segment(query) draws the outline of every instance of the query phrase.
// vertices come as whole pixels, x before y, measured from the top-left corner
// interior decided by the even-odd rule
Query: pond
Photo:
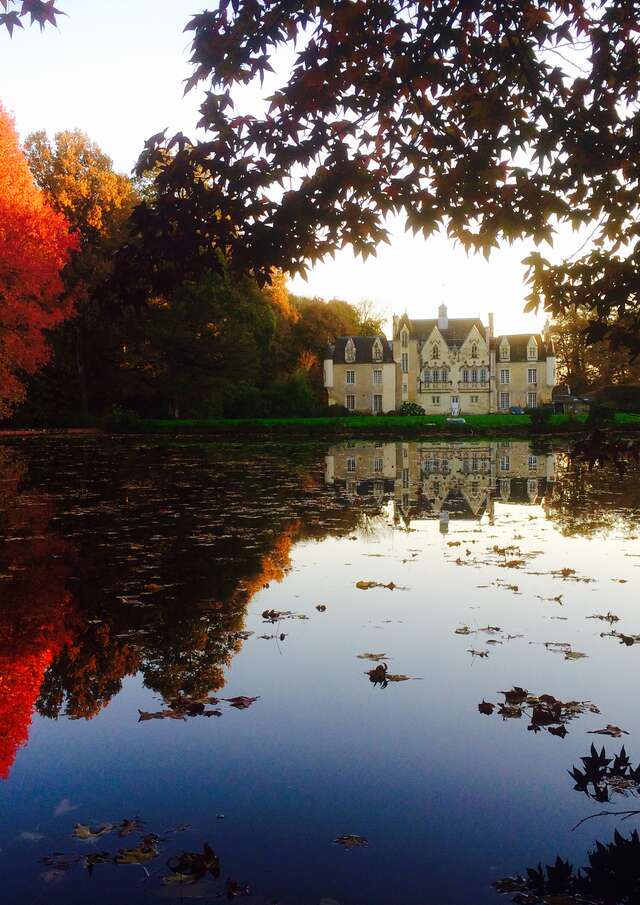
[[[0,858],[5,903],[125,903],[188,898],[296,905],[455,905],[537,900],[567,886],[566,880],[510,881],[498,893],[493,884],[560,857],[580,868],[598,839],[608,845],[617,829],[628,838],[636,823],[605,815],[577,824],[599,811],[632,810],[640,784],[640,714],[638,710],[640,469],[632,448],[594,461],[588,450],[505,441],[451,443],[224,443],[183,439],[43,437],[5,440],[0,445]],[[631,762],[588,759],[592,743],[612,757],[624,748]]]

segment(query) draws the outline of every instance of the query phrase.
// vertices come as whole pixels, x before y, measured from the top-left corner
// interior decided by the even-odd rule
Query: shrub
[[[141,427],[141,419],[137,412],[114,405],[103,419],[102,425],[105,430],[116,433],[129,433],[138,431]]]
[[[317,413],[319,417],[345,417],[350,415],[352,413],[345,406],[338,404],[334,404],[330,405],[327,405],[320,408]]]
[[[615,415],[613,407],[599,403],[596,403],[591,406],[587,416],[586,423],[590,428],[601,428],[613,422]]]
[[[403,402],[398,411],[398,415],[403,416],[424,416],[426,413],[424,408],[420,405],[414,402]]]
[[[604,405],[612,406],[621,411],[634,412],[640,412],[640,386],[631,384],[618,384],[604,387],[597,391],[596,396],[597,402]]]
[[[277,417],[309,417],[313,414],[314,404],[314,395],[306,372],[298,371],[275,383],[266,394],[267,399],[271,410],[271,414]]]
[[[537,432],[544,432],[550,425],[553,412],[552,406],[542,406],[528,411],[528,412],[533,430]]]
[[[228,418],[251,418],[263,416],[267,407],[263,392],[258,388],[249,384],[239,384],[231,388],[228,388],[223,396],[222,407],[222,414]]]

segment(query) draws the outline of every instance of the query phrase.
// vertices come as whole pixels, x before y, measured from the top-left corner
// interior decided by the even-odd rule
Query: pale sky
[[[16,31],[12,40],[0,30],[0,101],[14,114],[21,137],[36,129],[46,128],[50,134],[63,129],[81,128],[110,155],[119,171],[130,172],[147,137],[167,127],[194,137],[201,92],[196,89],[183,99],[183,80],[191,73],[188,61],[189,35],[182,32],[189,17],[207,6],[194,0],[59,0],[58,5],[69,15],[60,19],[59,29]],[[530,248],[529,243],[496,251],[488,263],[480,256],[469,256],[442,236],[426,240],[406,234],[400,221],[393,223],[392,245],[381,245],[377,257],[364,262],[346,250],[312,269],[306,282],[296,277],[291,283],[291,290],[302,294],[344,298],[353,303],[370,298],[384,314],[408,312],[413,317],[432,317],[443,301],[448,307],[450,316],[483,316],[494,311],[497,332],[517,332],[540,328],[545,316],[525,315],[522,310],[526,291],[520,262]],[[579,245],[578,237],[568,236],[561,245],[570,253]]]

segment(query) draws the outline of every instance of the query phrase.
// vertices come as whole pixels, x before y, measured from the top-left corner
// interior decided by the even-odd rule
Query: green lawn
[[[530,426],[529,415],[487,414],[465,416],[465,426],[447,425],[446,415],[426,416],[355,416],[346,417],[233,419],[217,418],[165,420],[153,419],[142,420],[138,427],[132,425],[129,429],[135,432],[139,429],[145,432],[170,432],[193,431],[234,433],[249,430],[283,428],[298,433],[308,430],[313,432],[342,433],[385,430],[400,433],[407,431],[412,433],[423,432],[426,436],[432,431],[439,434],[444,428],[449,432],[469,433],[473,431],[484,432],[491,430],[503,432],[521,432]],[[574,420],[564,415],[553,415],[552,428],[556,430],[571,429],[584,424],[587,415],[579,415]],[[640,414],[617,413],[615,420],[616,425],[640,425]]]

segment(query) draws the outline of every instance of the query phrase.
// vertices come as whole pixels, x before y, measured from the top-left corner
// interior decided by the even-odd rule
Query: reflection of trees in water
[[[67,589],[68,568],[66,543],[50,533],[51,503],[46,495],[36,490],[20,490],[26,473],[24,461],[10,450],[0,448],[0,471],[3,501],[9,506],[0,513],[0,779],[6,778],[19,748],[26,743],[34,705],[46,670],[71,636],[75,621],[70,594]],[[28,543],[20,540],[29,537]]]
[[[123,678],[141,670],[145,683],[168,700],[181,693],[193,698],[224,685],[224,671],[241,647],[246,608],[252,597],[268,583],[282,580],[290,567],[291,548],[297,541],[347,533],[366,519],[357,510],[344,508],[330,499],[310,463],[316,461],[303,446],[289,460],[266,450],[248,461],[237,449],[140,447],[109,440],[98,443],[43,442],[27,447],[25,459],[11,453],[2,462],[5,487],[2,518],[8,536],[16,533],[7,520],[23,523],[23,541],[3,547],[9,559],[6,569],[20,568],[20,557],[28,556],[19,619],[12,608],[0,612],[0,638],[11,655],[11,673],[17,676],[26,651],[16,641],[21,620],[36,620],[53,627],[73,600],[77,615],[73,629],[48,647],[37,672],[29,662],[27,670],[32,680],[21,739],[25,742],[34,699],[41,715],[92,718],[120,690]],[[48,527],[54,506],[57,513],[55,527],[66,540],[55,540]],[[56,543],[63,550],[74,549],[73,559],[54,556]],[[11,484],[9,462],[22,469]],[[28,472],[37,483],[38,491],[27,490]],[[34,498],[46,502],[46,511],[34,509]],[[55,611],[42,619],[45,604]],[[37,637],[31,627],[25,635]]]
[[[548,518],[557,524],[563,534],[589,536],[622,527],[626,530],[636,530],[640,521],[640,444],[634,441],[618,441],[607,439],[606,435],[596,434],[573,444],[568,452],[559,456],[553,497],[546,500],[545,511]]]

